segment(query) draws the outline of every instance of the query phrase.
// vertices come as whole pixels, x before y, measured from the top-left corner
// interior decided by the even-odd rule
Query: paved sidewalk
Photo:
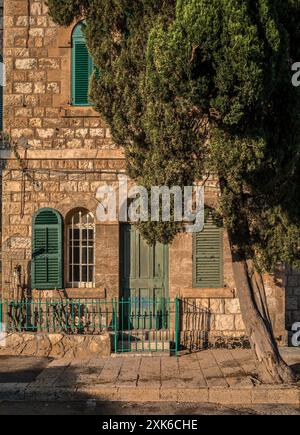
[[[160,357],[121,356],[106,358],[97,358],[85,361],[79,360],[68,361],[64,360],[53,361],[36,377],[35,381],[27,383],[0,384],[0,400],[62,400],[95,400],[99,401],[170,402],[236,404],[300,404],[300,386],[278,387],[271,387],[261,386],[257,380],[255,366],[249,350],[209,350],[197,353],[178,357],[164,356]],[[297,348],[285,352],[285,356],[290,364],[300,368],[300,352]]]
[[[35,357],[31,357],[23,356],[25,357],[11,356],[0,356],[0,385],[4,383],[29,383],[34,381],[37,377],[49,364],[52,359],[47,358]]]

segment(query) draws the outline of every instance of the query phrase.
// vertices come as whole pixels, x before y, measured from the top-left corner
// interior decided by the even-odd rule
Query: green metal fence
[[[98,334],[105,331],[115,331],[116,327],[114,323],[118,319],[114,311],[115,307],[114,301],[88,299],[84,299],[41,300],[25,299],[20,301],[8,300],[0,301],[2,322],[7,332],[29,332],[52,333],[79,334]]]
[[[172,352],[177,354],[179,347],[179,329],[180,303],[179,299],[172,300],[165,298],[153,300],[141,298],[126,298],[109,300],[91,299],[63,299],[59,300],[47,299],[0,300],[0,327],[9,333],[16,332],[51,333],[75,334],[88,335],[109,332],[112,336],[113,352],[117,353],[130,352],[146,353],[153,352]]]

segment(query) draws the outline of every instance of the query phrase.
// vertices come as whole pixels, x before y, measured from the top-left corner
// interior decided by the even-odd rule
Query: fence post
[[[118,308],[117,301],[115,298],[113,301],[113,313],[114,321],[113,319],[114,333],[114,350],[116,354],[118,351],[118,315],[117,310]]]
[[[1,299],[0,301],[0,333],[4,332],[3,331],[3,303]]]
[[[9,329],[9,319],[8,312],[9,314],[8,307],[8,300],[6,299],[5,303],[4,307],[5,305],[5,330],[8,331]]]
[[[179,343],[179,300],[177,296],[175,299],[175,353],[176,357],[178,355]]]

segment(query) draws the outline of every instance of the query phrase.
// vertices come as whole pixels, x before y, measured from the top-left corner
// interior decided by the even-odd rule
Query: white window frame
[[[68,287],[77,288],[95,288],[95,237],[96,229],[94,215],[87,210],[83,209],[80,209],[73,212],[68,220],[67,229],[67,267]],[[71,262],[70,253],[70,247],[72,250],[72,257],[74,262],[74,233],[75,229],[79,230],[79,264]],[[83,241],[82,234],[83,230],[87,230],[87,259],[86,263],[82,264],[82,257]],[[87,267],[87,278],[89,278],[89,268],[92,267],[93,275],[92,280],[83,281],[82,278],[84,265]],[[79,281],[74,281],[74,267],[79,265],[79,273],[80,277]],[[89,248],[93,247],[93,258],[89,259]],[[88,238],[89,231],[88,230],[93,230],[93,240]],[[83,224],[82,219],[83,215],[87,217],[87,222]],[[78,214],[78,223],[75,223],[75,218]],[[70,228],[72,233],[72,237],[70,237]],[[92,241],[92,246],[88,243]],[[72,272],[70,277],[70,268]]]

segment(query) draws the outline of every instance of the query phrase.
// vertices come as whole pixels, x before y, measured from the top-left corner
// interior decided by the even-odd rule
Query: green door
[[[124,302],[121,306],[121,311],[122,329],[140,329],[145,330],[158,329],[164,327],[162,324],[164,300],[168,297],[168,246],[158,243],[150,247],[141,236],[138,230],[133,225],[122,225],[121,230],[121,296]]]

